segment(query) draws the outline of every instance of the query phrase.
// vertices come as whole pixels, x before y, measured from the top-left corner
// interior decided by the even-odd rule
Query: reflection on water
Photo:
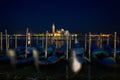
[[[15,52],[15,51],[11,49],[9,49],[7,53],[8,57],[9,55],[11,65],[14,67],[15,67],[15,62],[16,64],[15,55],[16,57]]]
[[[83,62],[82,68],[79,72],[75,73],[71,70],[70,65],[69,65],[63,61],[60,61],[62,62],[49,66],[38,66],[36,62],[35,67],[34,64],[31,64],[31,65],[19,68],[13,68],[9,66],[11,65],[5,64],[0,64],[0,80],[29,80],[120,80],[120,67],[115,68],[107,67],[96,64],[90,63],[92,64],[85,62],[84,64]],[[36,57],[36,61],[37,61],[37,55],[35,54],[34,53],[34,57]],[[37,68],[36,70],[36,66],[39,67],[39,71]],[[32,41],[34,45],[34,43],[36,41]],[[22,45],[20,42],[18,45]],[[13,58],[11,60],[13,63]],[[12,53],[11,56],[13,55]]]
[[[41,66],[39,71],[36,70],[34,66],[30,65],[32,66],[22,67],[24,68],[19,68],[13,69],[15,68],[10,68],[9,65],[1,65],[0,68],[0,80],[4,79],[11,80],[11,79],[14,80],[19,80],[17,79],[21,80],[23,79],[30,80],[62,80],[60,79],[65,80],[73,79],[76,80],[94,80],[92,79],[97,80],[119,80],[120,78],[120,70],[115,68],[110,68],[106,67],[93,64],[86,64],[88,63],[83,64],[83,66],[81,70],[76,74],[72,72],[71,68],[66,64],[66,65],[62,63],[58,64],[55,64],[57,65],[47,67],[45,66]]]
[[[37,70],[39,70],[39,66],[38,61],[39,63],[39,58],[38,51],[34,49],[33,51],[34,63],[35,66]]]
[[[89,64],[88,69],[88,78],[89,76],[88,80],[91,80],[91,66]]]
[[[68,74],[69,76],[68,70],[68,66],[66,64],[66,80],[70,79],[69,78],[69,77]]]
[[[72,60],[71,64],[72,70],[75,74],[76,73],[81,69],[82,65],[82,63],[78,61],[77,57],[74,50],[73,52],[72,50]]]

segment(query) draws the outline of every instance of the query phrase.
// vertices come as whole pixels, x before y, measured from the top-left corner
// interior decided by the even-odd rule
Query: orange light
[[[29,35],[30,35],[30,33],[26,34]]]

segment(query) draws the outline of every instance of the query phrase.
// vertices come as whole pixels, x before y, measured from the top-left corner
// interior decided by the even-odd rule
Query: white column
[[[68,61],[68,48],[69,44],[68,46],[69,35],[69,31],[66,31],[65,33],[67,46],[66,49],[66,58]]]

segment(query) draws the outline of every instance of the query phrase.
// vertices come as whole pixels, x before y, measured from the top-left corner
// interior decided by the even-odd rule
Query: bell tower
[[[55,33],[55,26],[56,25],[52,24],[52,33]]]

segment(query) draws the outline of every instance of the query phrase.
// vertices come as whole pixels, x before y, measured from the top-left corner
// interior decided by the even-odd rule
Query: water
[[[60,79],[65,80],[74,80],[72,79],[77,80],[119,80],[120,78],[120,70],[118,69],[113,68],[109,68],[101,66],[95,65],[91,64],[93,65],[87,64],[85,63],[81,70],[77,73],[75,73],[72,71],[68,65],[58,64],[53,66],[45,67],[41,67],[39,71],[38,71],[32,66],[33,65],[22,68],[17,68],[15,69],[8,66],[10,65],[4,65],[0,66],[0,78],[1,80],[3,79],[12,80],[10,79],[15,80],[19,80],[17,79],[21,80],[23,79],[30,80],[35,80],[33,79],[40,80],[62,80]]]
[[[20,68],[14,68],[8,64],[0,64],[0,80],[24,80],[22,79],[27,80],[120,80],[120,64],[118,64],[117,68],[108,67],[102,66],[98,64],[85,62],[84,64],[83,62],[82,68],[83,69],[81,69],[76,73],[74,73],[71,69],[69,64],[64,62],[65,61],[60,61],[62,62],[49,66],[39,66],[39,70],[37,69],[36,68],[33,64],[29,64],[29,66],[24,66]],[[18,39],[18,46],[24,46],[25,44],[25,38],[23,38],[23,40]],[[78,42],[79,40],[83,46],[84,44],[84,38],[79,38]],[[10,41],[10,47],[13,48],[14,46],[14,41],[12,41],[14,40]],[[36,45],[36,40],[34,39],[33,38],[31,46],[32,44],[32,46]],[[113,43],[112,39],[110,43]],[[5,44],[5,40],[3,43],[3,44]],[[73,43],[75,41],[72,41],[72,45]],[[5,47],[5,45],[4,45],[4,49]],[[45,46],[45,43],[44,44]]]

